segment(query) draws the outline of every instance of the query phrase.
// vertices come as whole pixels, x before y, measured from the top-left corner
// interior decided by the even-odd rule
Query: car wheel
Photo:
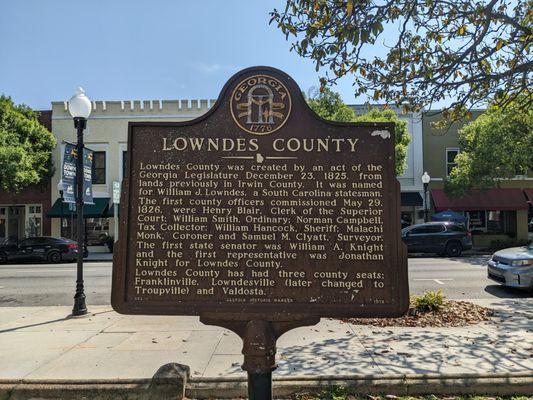
[[[7,263],[8,259],[7,256],[7,254],[2,252],[1,254],[0,252],[0,264]]]
[[[446,249],[446,254],[450,257],[455,257],[460,256],[462,251],[462,247],[460,243],[458,242],[451,242],[447,244]]]
[[[54,252],[56,251],[49,253],[47,257],[47,260],[52,263],[57,263],[61,262],[61,254],[58,252]]]

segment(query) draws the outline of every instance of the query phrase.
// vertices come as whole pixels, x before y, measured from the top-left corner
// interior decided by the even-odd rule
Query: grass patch
[[[304,393],[295,394],[291,398],[291,400],[533,400],[533,396],[460,396],[441,395],[441,396],[432,395],[422,396],[404,396],[384,395],[380,396],[366,395],[367,396],[350,394],[350,390],[342,387],[335,387],[323,391],[318,394]]]

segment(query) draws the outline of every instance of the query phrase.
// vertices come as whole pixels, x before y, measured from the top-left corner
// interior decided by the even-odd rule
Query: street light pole
[[[60,215],[60,236],[63,237],[64,237],[63,232],[63,226],[64,208],[64,204],[63,199],[64,201],[63,192],[63,182],[61,178],[57,186],[59,193],[61,202]]]
[[[87,309],[85,299],[83,273],[84,235],[85,232],[83,214],[84,198],[84,177],[83,154],[84,147],[83,138],[83,132],[86,127],[87,119],[91,111],[91,105],[82,88],[78,88],[77,92],[69,101],[69,110],[74,120],[74,125],[77,130],[77,144],[76,148],[77,152],[76,165],[76,188],[77,230],[78,253],[77,256],[77,271],[76,290],[74,298],[74,304],[72,312],[72,316],[79,316],[87,314]]]
[[[428,199],[427,195],[429,182],[430,182],[431,178],[427,172],[424,172],[424,173],[421,178],[423,184],[424,192],[424,222],[428,222]]]

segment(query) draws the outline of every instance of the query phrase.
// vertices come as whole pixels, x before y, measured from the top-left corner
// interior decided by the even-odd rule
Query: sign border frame
[[[126,291],[127,253],[130,248],[130,235],[132,228],[127,224],[130,214],[130,199],[125,195],[129,192],[132,164],[132,157],[128,156],[126,162],[126,170],[122,183],[120,213],[120,241],[116,244],[113,259],[111,304],[114,310],[122,314],[145,315],[186,315],[191,316],[214,315],[222,316],[226,319],[234,319],[237,313],[240,319],[286,320],[296,317],[359,317],[377,318],[398,317],[404,315],[409,307],[409,294],[407,264],[407,249],[400,236],[400,220],[391,222],[397,232],[399,241],[396,246],[396,258],[401,265],[397,265],[392,278],[394,285],[391,285],[396,295],[392,298],[397,301],[385,305],[375,304],[365,304],[360,307],[345,303],[313,303],[311,312],[305,310],[306,303],[234,303],[216,302],[200,304],[190,301],[178,303],[150,301],[145,304],[126,301]],[[195,125],[210,117],[221,105],[227,91],[234,82],[242,80],[241,76],[253,72],[262,73],[264,72],[282,76],[299,89],[297,84],[284,72],[271,67],[260,66],[248,68],[240,71],[228,79],[211,109],[203,115],[187,121],[165,122],[128,122],[127,150],[131,156],[134,130],[138,127],[182,127]],[[339,122],[325,120],[312,111],[305,101],[300,90],[294,96],[301,96],[300,100],[307,110],[318,120],[329,125],[349,127],[361,127],[390,130],[391,136],[390,140],[394,140],[394,122]],[[400,183],[394,178],[396,197],[393,205],[398,216],[400,215]],[[279,311],[273,311],[274,305],[279,305]],[[253,307],[253,311],[247,310]]]

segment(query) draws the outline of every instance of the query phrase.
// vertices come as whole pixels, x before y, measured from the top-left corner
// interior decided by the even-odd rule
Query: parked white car
[[[494,253],[488,264],[488,278],[509,287],[533,290],[533,241],[527,246],[510,248],[501,250]]]

